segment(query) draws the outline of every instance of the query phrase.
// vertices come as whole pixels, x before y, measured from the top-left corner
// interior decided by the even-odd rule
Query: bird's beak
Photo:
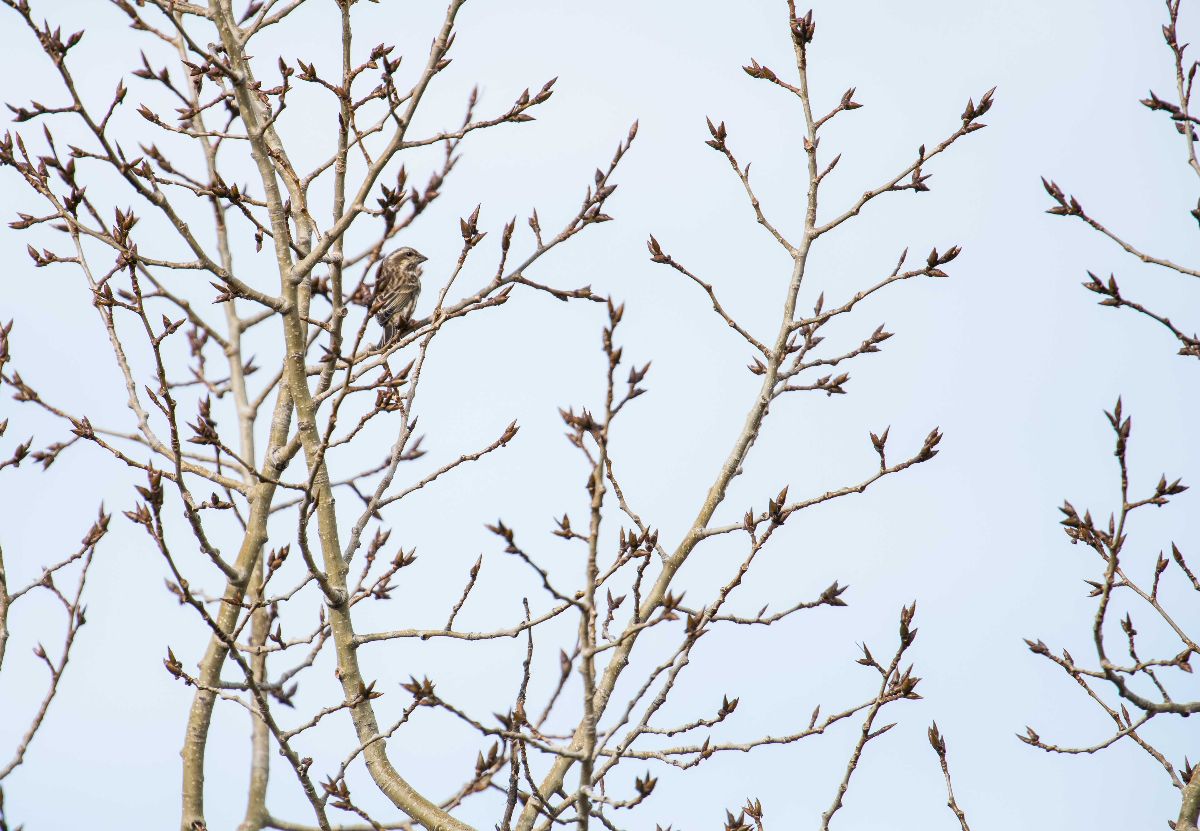
[[[428,260],[426,256],[418,254],[418,258],[417,262],[422,263]]]

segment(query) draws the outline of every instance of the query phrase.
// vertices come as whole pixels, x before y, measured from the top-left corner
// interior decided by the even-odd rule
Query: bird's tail
[[[400,321],[391,321],[382,324],[383,333],[381,339],[375,348],[378,350],[382,350],[403,336],[409,333],[414,328],[411,320],[404,320]]]
[[[395,340],[400,333],[395,326],[389,322],[382,325],[382,336],[379,342],[376,346],[376,350],[382,350]]]

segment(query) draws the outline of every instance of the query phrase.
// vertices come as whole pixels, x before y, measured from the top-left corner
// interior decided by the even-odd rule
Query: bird
[[[377,321],[383,328],[383,336],[377,348],[384,348],[397,337],[405,332],[411,322],[421,287],[422,263],[428,259],[411,247],[403,247],[387,255],[381,262],[377,273],[371,307]]]

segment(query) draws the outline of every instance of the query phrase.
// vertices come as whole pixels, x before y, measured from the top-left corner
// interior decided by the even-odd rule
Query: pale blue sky
[[[1096,305],[1079,285],[1086,269],[1119,275],[1123,287],[1195,327],[1196,287],[1165,271],[1139,265],[1079,223],[1050,217],[1038,176],[1052,177],[1128,238],[1160,255],[1195,263],[1195,181],[1166,119],[1136,103],[1151,88],[1165,94],[1174,84],[1161,3],[1118,1],[818,3],[811,72],[816,96],[831,106],[850,85],[864,108],[837,120],[821,149],[845,154],[825,193],[826,206],[846,202],[955,128],[966,98],[999,86],[988,127],[930,166],[932,193],[884,198],[827,239],[812,259],[810,282],[833,300],[887,273],[901,248],[965,247],[946,281],[909,284],[875,302],[839,332],[854,343],[883,321],[897,336],[853,370],[847,397],[786,400],[777,408],[723,514],[727,522],[788,483],[794,496],[857,480],[873,463],[867,433],[891,425],[896,448],[915,446],[934,424],[946,433],[939,458],[860,496],[797,517],[782,532],[739,609],[814,594],[834,579],[850,584],[849,609],[825,610],[742,640],[716,637],[697,651],[688,682],[697,709],[740,694],[735,736],[782,730],[874,683],[853,662],[864,639],[878,655],[892,647],[898,608],[916,598],[921,636],[914,653],[925,701],[894,707],[900,726],[872,746],[835,828],[953,828],[925,728],[935,717],[948,738],[958,797],[976,828],[1159,828],[1179,804],[1162,771],[1141,751],[1122,745],[1095,756],[1060,758],[1029,749],[1013,736],[1032,723],[1049,742],[1091,745],[1112,727],[1072,683],[1023,647],[1027,636],[1087,655],[1092,607],[1082,581],[1097,570],[1057,527],[1062,498],[1105,515],[1116,498],[1115,465],[1103,412],[1120,393],[1133,417],[1132,472],[1141,484],[1198,473],[1196,369],[1162,330]],[[540,267],[536,278],[564,287],[588,283],[629,303],[620,338],[630,361],[654,360],[648,388],[615,433],[630,498],[668,540],[686,528],[756,389],[741,342],[709,311],[703,295],[645,257],[647,234],[715,285],[731,311],[757,332],[772,326],[789,263],[754,220],[728,165],[705,146],[704,116],[726,120],[738,158],[752,161],[763,206],[787,228],[801,220],[799,110],[787,96],[740,71],[752,57],[782,73],[790,64],[783,2],[475,2],[464,8],[453,66],[434,85],[420,127],[453,125],[470,83],[481,83],[483,112],[502,110],[524,89],[558,75],[557,93],[534,122],[469,140],[443,198],[407,239],[431,257],[426,274],[448,270],[460,244],[457,219],[481,202],[488,229],[537,206],[545,222],[570,210],[634,118],[642,125],[609,211],[616,217]],[[0,541],[16,584],[77,544],[101,499],[118,515],[90,578],[88,623],[48,722],[25,765],[4,784],[12,817],[30,829],[172,828],[178,816],[178,750],[190,694],[162,669],[167,644],[191,666],[205,641],[192,616],[162,590],[163,563],[118,513],[134,503],[128,475],[87,448],[64,456],[46,475],[3,472]],[[423,565],[366,627],[438,621],[479,553],[496,579],[470,610],[472,623],[520,617],[499,545],[481,526],[499,516],[547,552],[551,517],[579,506],[582,469],[562,438],[556,407],[598,401],[600,310],[526,296],[450,335],[429,359],[421,414],[432,465],[487,443],[514,417],[523,431],[506,453],[408,504],[391,522]],[[78,275],[67,268],[33,270],[20,233],[0,233],[5,274],[0,319],[15,318],[16,368],[46,395],[109,424],[129,421],[101,330]],[[829,802],[855,732],[849,724],[811,743],[716,761],[683,779],[667,776],[635,826],[712,827],[749,795],[762,800],[770,827],[815,827]],[[507,706],[519,645],[476,651],[408,645],[369,652],[370,669],[398,703],[397,682],[428,673],[449,696],[484,713]],[[138,48],[116,11],[99,2],[40,3],[68,29],[90,30],[76,54],[85,94],[107,96]],[[243,811],[246,714],[224,706],[210,746],[209,828],[232,828]],[[18,609],[0,688],[0,757],[42,689],[30,652],[43,609]],[[5,101],[59,103],[46,61],[9,9],[0,28],[0,73]],[[443,785],[471,767],[477,745],[433,746],[446,721],[428,717],[392,747],[397,766],[419,786]],[[423,61],[438,7],[388,1],[361,5],[363,50],[382,40]],[[1130,548],[1142,575],[1171,540],[1195,550],[1199,496],[1189,491],[1171,508],[1138,518]],[[333,65],[332,2],[298,13],[283,54]],[[0,452],[32,433],[42,445],[64,435],[4,395],[0,417],[13,420]],[[331,146],[325,120],[296,115],[289,125],[301,160],[315,160]],[[692,564],[684,582],[696,593],[729,570],[716,546]],[[270,807],[285,818],[306,818],[302,798],[278,767]],[[1196,736],[1189,720],[1155,733],[1179,763]],[[3,205],[27,203],[10,171],[2,172]],[[490,828],[496,816],[481,808],[462,816]],[[19,127],[33,144],[41,130]]]

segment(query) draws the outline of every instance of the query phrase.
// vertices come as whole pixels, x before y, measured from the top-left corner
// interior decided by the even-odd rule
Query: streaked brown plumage
[[[427,258],[409,246],[391,253],[381,261],[377,274],[371,307],[377,320],[383,328],[383,337],[379,344],[380,348],[385,347],[397,337],[405,332],[412,318],[420,291],[422,270],[421,265]]]

